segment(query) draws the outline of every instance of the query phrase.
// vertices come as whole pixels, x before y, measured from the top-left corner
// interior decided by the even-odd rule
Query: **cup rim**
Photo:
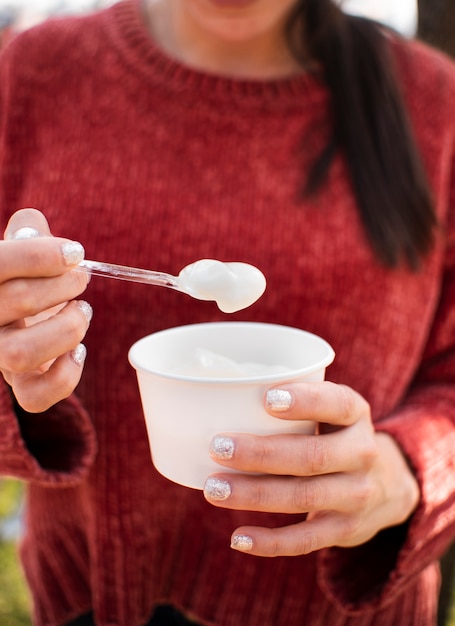
[[[268,383],[289,381],[306,376],[314,372],[325,368],[332,363],[335,357],[335,352],[330,344],[324,339],[314,333],[295,327],[272,323],[243,321],[228,321],[224,322],[207,322],[183,325],[160,330],[145,336],[135,342],[129,349],[128,358],[130,365],[138,372],[155,375],[162,378],[195,384],[235,384]],[[326,348],[326,355],[316,363],[300,368],[294,368],[284,372],[253,376],[239,377],[193,376],[164,371],[151,367],[146,367],[137,360],[136,353],[140,346],[152,337],[161,336],[165,334],[176,334],[185,332],[190,328],[203,328],[204,326],[212,328],[243,327],[259,326],[276,328],[310,336]]]

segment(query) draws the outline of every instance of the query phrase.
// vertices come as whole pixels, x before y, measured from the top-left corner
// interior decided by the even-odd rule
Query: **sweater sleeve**
[[[94,427],[89,416],[74,394],[41,414],[31,414],[24,411],[17,405],[9,387],[2,381],[0,387],[0,475],[6,475],[45,486],[60,486],[69,487],[75,485],[85,477],[93,463],[96,452],[96,439]]]
[[[421,497],[418,507],[406,524],[386,529],[364,545],[349,549],[333,548],[321,551],[319,572],[321,585],[337,604],[349,612],[355,613],[368,608],[380,607],[398,596],[430,564],[439,560],[455,536],[455,161],[452,156],[452,167],[448,164],[449,181],[444,203],[448,202],[449,216],[446,234],[446,250],[442,283],[438,305],[418,372],[403,403],[376,424],[376,430],[390,434],[400,446],[420,486]]]
[[[22,410],[16,403],[10,388],[0,376],[0,475],[6,475],[48,486],[70,486],[82,480],[93,463],[96,450],[96,440],[94,428],[89,416],[74,395],[52,407],[42,414],[29,414]],[[20,77],[24,74],[23,83],[31,71],[24,55],[27,51],[28,33],[23,33],[6,47],[0,56],[0,205],[1,231],[5,226],[9,213],[16,208],[14,190],[18,188],[21,174],[15,168],[16,158],[17,134],[22,132],[21,116],[26,112],[26,90],[22,89]]]

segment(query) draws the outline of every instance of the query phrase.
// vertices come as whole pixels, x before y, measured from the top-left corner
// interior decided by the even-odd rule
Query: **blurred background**
[[[116,0],[0,0],[0,28],[4,33],[4,40],[10,37],[11,32],[23,30],[53,15],[73,14],[91,11],[112,4]],[[417,0],[335,0],[348,12],[355,13],[372,17],[390,25],[408,36],[413,36],[417,29]],[[434,4],[440,0],[433,0]]]
[[[417,37],[455,57],[455,0],[335,0],[348,12],[367,16],[391,26],[408,37]],[[31,626],[29,598],[17,555],[22,530],[21,521],[22,502],[25,488],[23,484],[10,478],[0,478],[0,626]],[[88,13],[112,5],[117,0],[0,0],[0,48],[4,46],[18,33],[54,16]],[[443,581],[438,626],[455,626],[455,578],[454,573],[455,547],[449,550],[442,561]]]
[[[76,14],[81,13],[85,13],[99,9],[114,3],[114,0],[0,0],[0,30],[2,33],[2,43],[6,43],[10,36],[15,32],[19,32],[36,24],[52,16]]]

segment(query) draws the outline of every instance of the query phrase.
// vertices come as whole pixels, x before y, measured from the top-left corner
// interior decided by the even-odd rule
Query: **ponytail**
[[[336,151],[342,149],[347,159],[362,221],[368,237],[379,260],[389,267],[395,267],[405,260],[413,270],[418,269],[421,259],[432,249],[437,223],[430,190],[413,135],[410,123],[394,72],[386,37],[378,25],[367,19],[346,15],[330,0],[299,0],[289,23],[288,37],[293,53],[303,63],[309,58],[319,63],[323,69],[323,78],[330,92],[334,120],[332,136],[328,144],[316,160],[305,184],[305,193],[314,194],[323,184]]]

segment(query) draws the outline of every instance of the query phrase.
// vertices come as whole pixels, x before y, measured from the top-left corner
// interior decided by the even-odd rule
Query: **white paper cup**
[[[209,457],[209,445],[214,435],[224,432],[247,432],[262,435],[285,433],[310,433],[314,431],[314,423],[307,421],[287,421],[272,417],[264,410],[264,395],[269,388],[291,381],[323,381],[326,367],[334,360],[335,353],[329,344],[321,338],[303,330],[279,325],[247,322],[223,322],[189,325],[168,329],[145,337],[134,344],[129,351],[129,362],[136,369],[153,462],[159,472],[172,481],[191,488],[202,489],[208,475],[222,468]],[[254,362],[269,366],[279,365],[287,367],[285,372],[238,378],[184,375],[174,372],[193,359],[198,349],[206,350],[228,358],[238,363]]]

